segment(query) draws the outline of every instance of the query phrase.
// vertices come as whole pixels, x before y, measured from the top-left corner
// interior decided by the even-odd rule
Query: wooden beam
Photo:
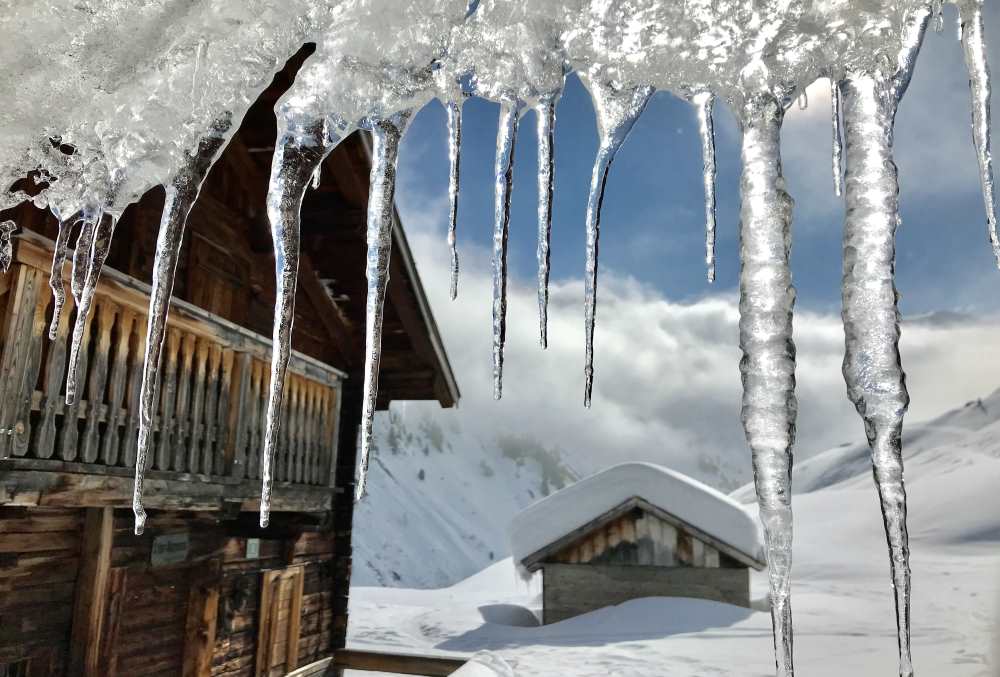
[[[113,508],[87,508],[84,527],[80,571],[77,579],[70,649],[69,675],[100,676],[100,651],[107,599],[113,534]]]
[[[185,630],[182,677],[210,677],[215,644],[221,574],[218,566],[209,568],[209,573],[190,587]]]
[[[447,677],[455,672],[468,662],[469,658],[458,658],[350,649],[335,650],[333,663],[336,668],[366,671],[384,672],[407,675],[421,675],[429,677]]]
[[[338,357],[344,370],[350,372],[354,362],[353,357],[355,345],[350,327],[350,322],[345,313],[329,296],[323,286],[307,253],[302,253],[299,262],[299,284],[306,296],[313,304],[318,312],[319,317],[331,340],[331,346]]]

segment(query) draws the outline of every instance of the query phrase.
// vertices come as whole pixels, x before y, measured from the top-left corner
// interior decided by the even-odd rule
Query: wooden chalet
[[[359,133],[345,140],[322,165],[320,185],[307,193],[302,210],[302,252],[289,380],[286,386],[270,528],[258,528],[262,418],[266,409],[275,266],[264,204],[276,126],[272,109],[309,51],[304,47],[260,97],[209,177],[189,219],[166,337],[145,502],[150,516],[143,536],[133,536],[131,502],[138,419],[138,399],[149,289],[163,190],[153,190],[123,214],[100,282],[85,339],[80,401],[64,404],[67,346],[74,316],[71,297],[54,342],[46,336],[53,305],[48,279],[57,222],[28,204],[4,215],[20,224],[10,271],[0,277],[0,675],[247,676],[282,675],[312,663],[330,674],[351,665],[370,669],[386,665],[361,652],[345,651],[356,457],[360,419],[365,311],[365,220],[371,159],[368,138]],[[379,388],[380,408],[395,400],[437,400],[443,408],[456,405],[459,392],[399,221],[395,224]],[[445,661],[425,674],[448,674],[456,663]]]
[[[553,623],[608,606],[643,597],[686,597],[712,600],[749,607],[749,569],[765,569],[757,526],[741,507],[726,496],[690,478],[660,466],[644,463],[627,463],[613,467],[559,491],[530,506],[516,516],[510,529],[514,558],[525,573],[543,572],[543,624]]]

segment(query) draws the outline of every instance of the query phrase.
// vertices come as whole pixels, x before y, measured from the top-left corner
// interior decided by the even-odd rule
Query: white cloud
[[[404,186],[400,196],[401,208],[418,265],[463,394],[460,409],[436,414],[487,440],[509,433],[523,434],[560,448],[580,471],[588,472],[622,460],[640,459],[662,462],[709,480],[718,480],[719,472],[731,482],[749,480],[750,466],[740,422],[740,393],[737,295],[733,289],[690,303],[675,303],[654,289],[609,269],[601,270],[596,347],[594,402],[590,410],[583,408],[583,292],[581,280],[562,280],[552,284],[548,351],[539,349],[535,288],[532,280],[511,279],[503,400],[492,400],[490,252],[460,242],[462,269],[458,301],[447,298],[449,274],[444,232],[444,200],[409,193]],[[945,322],[923,321],[905,325],[902,352],[913,402],[908,421],[924,419],[996,389],[1000,355],[992,348],[1000,334],[997,322],[973,322],[961,317]],[[795,338],[798,350],[799,452],[806,455],[841,442],[860,439],[863,427],[846,397],[840,369],[844,337],[838,316],[801,311],[795,317]]]

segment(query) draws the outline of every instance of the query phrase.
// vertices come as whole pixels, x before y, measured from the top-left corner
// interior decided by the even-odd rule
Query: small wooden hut
[[[642,463],[629,463],[615,466],[550,495],[517,514],[510,528],[514,559],[526,573],[543,572],[543,623],[552,623],[632,599],[657,596],[701,598],[749,607],[749,570],[765,568],[757,524],[737,502],[702,483],[658,465]]]
[[[138,418],[138,397],[150,279],[164,191],[155,189],[123,214],[97,293],[84,341],[79,402],[66,406],[64,381],[72,308],[64,314],[54,342],[46,336],[53,305],[48,283],[56,221],[28,204],[2,216],[19,222],[12,267],[0,277],[0,637],[0,676],[279,676],[321,658],[334,670],[351,661],[385,664],[343,649],[346,638],[356,454],[360,420],[365,314],[365,218],[371,160],[367,136],[352,135],[322,164],[320,185],[306,196],[302,211],[302,249],[291,362],[285,393],[270,528],[258,528],[262,418],[266,407],[275,268],[264,202],[276,129],[273,107],[304,59],[305,49],[277,77],[256,103],[209,177],[189,219],[166,337],[146,497],[149,519],[144,535],[133,536],[131,502]],[[435,400],[450,408],[460,395],[399,221],[394,230],[378,403],[384,409],[392,400]]]

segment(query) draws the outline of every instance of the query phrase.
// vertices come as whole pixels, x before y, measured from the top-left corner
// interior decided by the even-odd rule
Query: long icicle
[[[76,214],[67,219],[60,220],[58,227],[58,233],[54,248],[49,283],[53,296],[53,312],[48,334],[50,340],[56,340],[58,327],[65,304],[66,294],[63,273],[69,243],[75,224],[80,220]]]
[[[503,358],[506,330],[507,282],[507,256],[511,194],[516,136],[521,108],[520,103],[513,99],[508,99],[501,102],[498,128],[494,172],[494,205],[492,301],[493,360],[494,398],[498,400],[502,397],[502,380]]]
[[[79,369],[83,339],[88,325],[87,323],[100,274],[105,260],[110,250],[111,241],[117,221],[116,217],[103,218],[105,213],[99,208],[87,208],[84,218],[84,225],[77,240],[77,249],[74,253],[72,288],[77,308],[67,365],[66,405],[76,402],[80,378]]]
[[[743,114],[740,244],[741,256],[740,287],[740,343],[743,355],[740,365],[743,387],[742,419],[751,455],[760,516],[764,529],[777,673],[778,677],[790,677],[794,674],[790,581],[792,547],[791,477],[797,408],[795,392],[795,349],[791,334],[795,295],[789,265],[792,200],[785,191],[780,158],[780,132],[784,114],[781,104],[768,93],[746,102]]]
[[[843,239],[843,318],[846,348],[843,369],[849,397],[864,420],[889,545],[899,635],[900,675],[913,674],[909,648],[909,608],[910,580],[901,440],[903,417],[909,402],[898,347],[900,329],[894,282],[894,239],[898,221],[898,189],[896,169],[892,159],[892,121],[895,105],[883,88],[871,76],[853,76],[844,81],[847,164],[846,187],[847,214]]]
[[[694,101],[696,106],[699,125],[699,131],[702,149],[703,169],[704,203],[706,224],[705,235],[707,278],[708,282],[714,282],[716,275],[716,226],[717,222],[716,197],[716,182],[717,174],[713,111],[715,96],[710,92],[695,94]]]
[[[281,118],[272,164],[266,207],[271,228],[275,259],[276,297],[272,336],[272,352],[270,370],[270,382],[262,459],[262,484],[259,526],[266,527],[269,521],[270,503],[273,481],[276,445],[278,440],[282,399],[287,366],[290,358],[295,296],[298,273],[301,205],[315,169],[336,145],[327,135],[325,121],[309,120],[304,123]]]
[[[410,120],[411,111],[407,110],[372,124],[373,145],[367,220],[367,254],[366,275],[367,281],[364,389],[362,407],[361,456],[356,489],[355,500],[361,500],[366,492],[369,460],[372,443],[374,414],[376,409],[384,306],[389,275],[394,209],[394,198],[397,160],[400,141]]]
[[[554,178],[554,157],[553,150],[557,92],[542,97],[535,106],[538,149],[537,153],[539,202],[537,207],[538,227],[538,238],[536,254],[538,269],[537,273],[538,283],[537,295],[539,318],[539,341],[542,348],[547,348],[547,327],[550,269],[550,248]]]
[[[195,156],[189,156],[186,165],[170,183],[167,189],[159,227],[152,277],[139,404],[139,426],[133,495],[134,529],[136,536],[143,533],[146,517],[142,504],[143,485],[152,430],[158,372],[161,362],[163,341],[176,270],[187,218],[199,194],[203,181],[226,143],[226,135],[232,120],[227,118],[218,122],[209,133],[201,138]]]
[[[968,71],[972,102],[972,126],[974,143],[977,152],[984,203],[987,219],[987,234],[992,246],[997,265],[1000,268],[1000,239],[998,239],[991,146],[991,78],[987,58],[982,3],[977,0],[966,0],[959,5],[961,33],[966,65]]]
[[[585,382],[584,405],[590,408],[593,384],[593,350],[596,307],[599,233],[601,211],[608,174],[613,160],[654,91],[652,86],[642,85],[627,89],[617,89],[605,81],[591,81],[589,87],[597,115],[599,146],[592,172],[586,216],[585,322]]]
[[[839,83],[831,76],[830,80],[831,96],[832,156],[832,169],[835,195],[839,197],[843,195],[843,133],[841,119],[841,96]]]
[[[455,300],[458,294],[459,264],[457,246],[457,221],[459,197],[460,159],[462,115],[463,99],[448,101],[446,106],[448,135],[449,179],[449,223],[447,240],[449,247],[451,266],[450,291],[450,299]]]
[[[894,274],[895,234],[900,221],[897,170],[893,160],[893,129],[897,106],[908,86],[931,14],[926,6],[909,14],[897,71],[891,78],[853,73],[842,83],[846,149],[846,213],[843,241],[842,314],[845,336],[844,374],[848,395],[862,418],[872,455],[873,469],[890,557],[890,571],[895,603],[900,677],[913,677],[910,643],[910,600],[911,584],[905,484],[903,479],[902,424],[909,401],[898,346],[900,330]]]

